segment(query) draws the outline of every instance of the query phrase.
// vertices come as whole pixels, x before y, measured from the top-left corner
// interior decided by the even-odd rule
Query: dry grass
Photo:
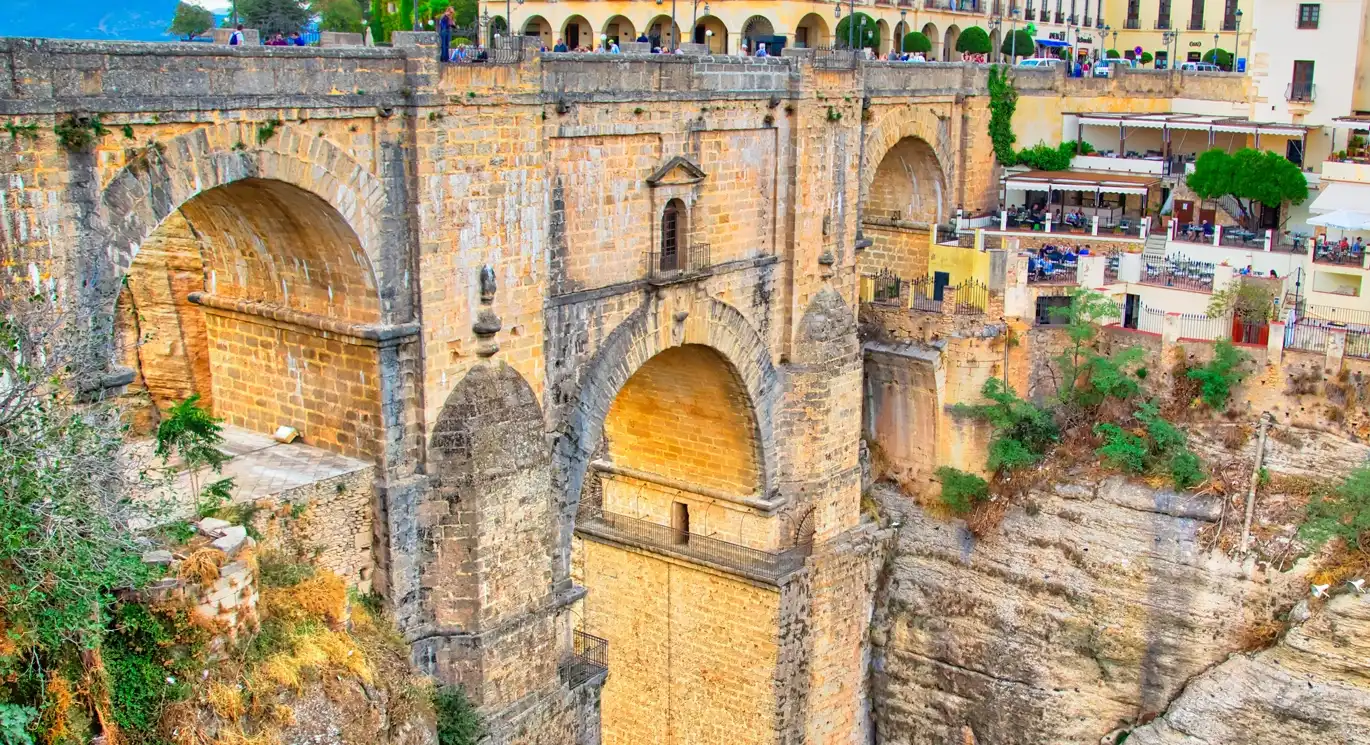
[[[47,684],[47,704],[44,708],[40,722],[41,728],[39,738],[43,745],[59,745],[68,741],[73,735],[71,727],[71,718],[75,696],[73,688],[68,680],[57,672],[51,672]]]
[[[203,585],[212,583],[219,578],[219,571],[228,561],[227,557],[224,552],[214,548],[200,548],[189,555],[181,564],[178,571],[178,577],[184,581],[199,583]]]
[[[292,622],[308,620],[318,620],[335,629],[340,628],[347,621],[348,613],[346,587],[342,579],[328,570],[321,570],[316,575],[290,587],[276,588],[263,588],[262,599],[268,616],[276,616]]]
[[[232,686],[219,682],[214,682],[209,685],[204,697],[216,715],[223,719],[236,722],[246,713],[246,709],[241,691],[236,686]]]
[[[1340,589],[1343,584],[1350,579],[1363,578],[1370,580],[1370,555],[1354,547],[1349,547],[1339,539],[1328,545],[1326,557],[1310,580],[1311,584],[1319,585],[1324,584],[1331,586],[1332,590]]]
[[[1236,640],[1238,649],[1243,652],[1254,652],[1269,648],[1275,644],[1285,630],[1285,624],[1275,618],[1244,627],[1237,635]]]

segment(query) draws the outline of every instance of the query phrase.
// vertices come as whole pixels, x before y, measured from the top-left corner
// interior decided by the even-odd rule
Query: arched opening
[[[882,19],[877,22],[876,31],[878,37],[877,42],[877,52],[881,57],[885,57],[890,53],[892,39],[890,26],[887,21]]]
[[[828,46],[832,43],[830,38],[829,27],[823,16],[817,13],[811,13],[804,16],[796,26],[794,37],[794,47],[799,48],[815,48]]]
[[[929,268],[926,250],[929,226],[947,219],[949,198],[945,175],[935,151],[925,140],[915,136],[901,138],[886,151],[878,164],[865,193],[861,211],[863,232],[873,243],[873,250],[862,253],[859,260],[861,272],[868,275],[883,271],[892,272],[905,280],[919,280],[928,275]]]
[[[942,48],[942,57],[943,61],[960,61],[960,53],[956,51],[955,47],[960,34],[959,26],[952,25],[947,28],[944,36]]]
[[[522,32],[524,36],[529,37],[537,38],[541,44],[546,46],[550,49],[555,44],[554,34],[551,25],[546,19],[541,16],[536,15],[527,19],[523,25]]]
[[[602,33],[607,37],[608,43],[622,43],[636,41],[637,33],[633,24],[626,16],[616,15],[609,18],[606,22]]]
[[[497,37],[502,38],[508,34],[508,25],[504,17],[500,16],[492,16],[489,21],[487,28],[487,40],[491,45]]]
[[[662,212],[660,247],[660,252],[657,270],[663,272],[672,272],[681,268],[681,255],[686,244],[688,217],[684,202],[678,198],[673,198],[667,204]]]
[[[562,37],[569,51],[592,51],[596,42],[592,26],[583,16],[573,15],[563,24]]]
[[[678,43],[680,30],[679,25],[673,22],[669,15],[659,15],[650,21],[646,27],[649,40],[653,48],[659,47],[669,50]]]
[[[925,37],[929,40],[931,48],[926,55],[927,60],[934,61],[942,59],[942,51],[941,37],[937,28],[934,23],[926,23],[921,31]]]
[[[710,54],[725,54],[728,47],[728,31],[722,20],[714,16],[704,16],[696,23],[693,34],[693,43],[706,45]]]
[[[141,244],[130,265],[116,309],[120,335],[135,340],[123,363],[138,372],[137,383],[157,412],[191,395],[231,426],[266,435],[283,426],[297,428],[304,443],[344,455],[374,460],[383,449],[378,349],[356,330],[381,322],[381,308],[372,268],[355,232],[337,210],[314,194],[279,180],[245,179],[203,191],[170,212]]]
[[[773,24],[765,16],[756,15],[750,17],[744,22],[739,43],[745,46],[745,53],[754,55],[760,43],[768,43],[775,34]]]
[[[713,595],[739,598],[739,602],[711,607],[707,624],[725,629],[778,604],[780,595],[717,568],[774,547],[784,530],[781,518],[763,515],[739,502],[738,495],[757,493],[763,483],[757,420],[742,377],[729,361],[711,347],[691,344],[664,350],[644,363],[617,392],[605,418],[603,436],[582,503],[573,555],[573,570],[588,592],[574,619],[587,634],[608,640],[609,664],[614,671],[602,692],[601,714],[604,741],[632,743],[662,742],[667,720],[672,723],[673,742],[729,742],[720,722],[761,721],[771,714],[769,699],[732,693],[736,690],[766,690],[773,682],[774,663],[738,664],[736,645],[726,635],[703,633],[696,604]],[[710,696],[658,694],[665,679],[709,682]],[[669,657],[659,651],[689,641],[691,654]],[[731,662],[736,670],[721,680],[710,673]],[[639,715],[650,704],[654,716]],[[705,572],[701,560],[713,566]]]
[[[903,47],[903,40],[911,30],[906,21],[900,21],[895,27],[891,40],[891,51],[897,53],[901,53],[905,51]]]

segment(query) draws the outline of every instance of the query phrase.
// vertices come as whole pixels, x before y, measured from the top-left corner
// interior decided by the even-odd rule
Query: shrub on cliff
[[[942,466],[934,473],[941,484],[940,498],[943,504],[958,515],[963,515],[971,511],[974,505],[988,497],[988,483],[979,476],[950,467]]]
[[[1138,369],[1144,356],[1144,351],[1137,347],[1128,347],[1107,356],[1094,349],[1100,326],[1119,317],[1119,307],[1113,300],[1094,290],[1077,290],[1072,293],[1070,306],[1052,312],[1066,319],[1065,329],[1068,343],[1063,352],[1053,360],[1059,374],[1057,396],[1067,421],[1088,413],[1108,400],[1125,400],[1137,394],[1140,388]]]
[[[1300,529],[1300,537],[1314,545],[1320,545],[1334,538],[1341,538],[1348,546],[1370,554],[1370,465],[1362,465],[1354,470],[1348,477],[1329,494],[1315,494],[1307,506],[1307,519]]]
[[[1137,475],[1148,473],[1169,476],[1177,489],[1192,488],[1204,479],[1201,461],[1188,449],[1186,434],[1161,416],[1155,403],[1143,402],[1132,415],[1133,428],[1127,429],[1114,423],[1098,423],[1094,428],[1095,435],[1101,437],[1103,444],[1095,451],[1107,464],[1126,473]]]
[[[1043,458],[1049,448],[1059,440],[1060,432],[1050,413],[1031,402],[1022,399],[999,378],[989,378],[982,388],[982,395],[991,403],[975,405],[957,404],[952,413],[971,417],[987,422],[991,427],[993,432],[989,447],[988,467],[990,471],[1010,471],[1035,464]]]
[[[1200,383],[1200,397],[1211,409],[1220,410],[1225,408],[1231,394],[1231,389],[1246,377],[1246,373],[1241,367],[1252,358],[1237,348],[1230,340],[1223,339],[1216,343],[1213,358],[1203,366],[1188,370],[1187,377]]]
[[[444,686],[433,689],[433,704],[437,717],[437,732],[439,745],[474,745],[484,735],[484,728],[478,714],[462,688],[455,686]]]

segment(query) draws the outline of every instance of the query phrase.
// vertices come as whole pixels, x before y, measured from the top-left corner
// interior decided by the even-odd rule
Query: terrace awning
[[[1329,212],[1341,210],[1356,211],[1370,211],[1370,185],[1346,182],[1332,181],[1325,181],[1320,193],[1309,205],[1309,210],[1319,212]]]
[[[1032,171],[1004,177],[1003,183],[1007,190],[1031,191],[1070,191],[1100,193],[1135,194],[1146,194],[1149,188],[1159,182],[1159,177],[1077,171]]]
[[[1270,122],[1260,122],[1238,117],[1211,115],[1163,113],[1120,114],[1112,113],[1077,113],[1080,125],[1195,131],[1261,134],[1290,137],[1302,137],[1311,127]]]

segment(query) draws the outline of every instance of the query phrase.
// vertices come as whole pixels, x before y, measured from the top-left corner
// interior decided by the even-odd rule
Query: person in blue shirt
[[[451,43],[455,22],[454,9],[449,6],[440,17],[438,21],[439,49],[439,61],[443,63],[451,62]]]

